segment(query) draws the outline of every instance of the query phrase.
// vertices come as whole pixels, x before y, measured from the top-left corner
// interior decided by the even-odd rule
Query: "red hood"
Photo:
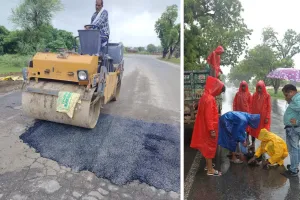
[[[262,93],[264,94],[268,94],[267,93],[266,87],[264,81],[261,80],[257,82],[259,83],[256,84],[256,92],[258,92],[257,89],[259,85],[262,89]]]
[[[221,54],[224,53],[224,50],[222,46],[218,46],[215,50],[215,51],[217,54]]]
[[[249,92],[249,90],[248,85],[246,81],[243,81],[240,83],[239,92],[244,92],[242,90],[242,86],[245,85],[246,87],[246,88],[245,92]]]
[[[218,79],[211,76],[208,76],[207,81],[206,79],[205,92],[206,92],[210,94],[215,97],[216,96],[218,96],[222,91],[222,89],[224,85],[224,83],[223,83]]]

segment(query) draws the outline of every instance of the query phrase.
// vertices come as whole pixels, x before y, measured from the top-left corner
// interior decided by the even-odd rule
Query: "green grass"
[[[165,58],[166,59],[160,58],[159,57],[160,60],[170,62],[176,64],[180,64],[180,58],[178,58],[172,57],[171,59]]]
[[[15,55],[9,55],[8,54],[0,56],[0,74],[4,74],[12,72],[21,72],[23,67],[25,67],[27,66],[29,61],[31,57],[32,56],[26,56],[14,54]]]
[[[268,92],[272,98],[281,99],[281,100],[285,100],[285,98],[282,92],[281,93],[281,89],[278,89],[278,91],[276,95],[274,89],[267,89]],[[254,89],[250,89],[250,92],[253,94],[254,93]]]
[[[271,96],[271,97],[284,100],[285,98],[281,90],[279,89],[277,93],[278,94],[275,94],[274,89],[269,89],[267,90],[268,92]]]

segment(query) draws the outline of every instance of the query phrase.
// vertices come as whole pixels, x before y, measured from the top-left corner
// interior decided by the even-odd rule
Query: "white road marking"
[[[199,151],[197,152],[191,167],[185,180],[184,185],[184,200],[187,200],[189,196],[190,191],[194,182],[195,177],[198,171],[200,166],[200,162],[202,158],[202,156],[200,152]]]

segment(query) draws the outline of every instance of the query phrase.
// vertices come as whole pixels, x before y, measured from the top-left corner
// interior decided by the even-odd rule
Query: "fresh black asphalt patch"
[[[56,161],[60,164],[71,168],[78,171],[87,170],[93,172],[99,177],[109,179],[113,184],[122,185],[137,180],[146,183],[159,189],[178,192],[180,191],[180,134],[179,127],[166,124],[152,123],[116,116],[101,114],[96,127],[92,130],[44,121],[38,121],[23,134],[19,137],[26,143],[40,153],[42,157],[48,158]]]

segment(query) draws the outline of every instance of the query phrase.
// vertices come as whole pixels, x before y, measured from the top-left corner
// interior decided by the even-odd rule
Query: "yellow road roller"
[[[72,51],[67,50],[63,50],[59,52],[50,52],[46,51],[36,53],[25,69],[24,78],[25,81],[22,90],[22,108],[25,115],[38,119],[77,126],[91,129],[96,126],[102,106],[111,101],[116,101],[119,95],[124,68],[123,51],[123,47],[122,43],[112,43],[102,44],[101,36],[99,30],[89,29],[87,30],[78,30],[78,36],[74,38],[75,42],[75,47]],[[79,38],[79,47],[77,44]]]

